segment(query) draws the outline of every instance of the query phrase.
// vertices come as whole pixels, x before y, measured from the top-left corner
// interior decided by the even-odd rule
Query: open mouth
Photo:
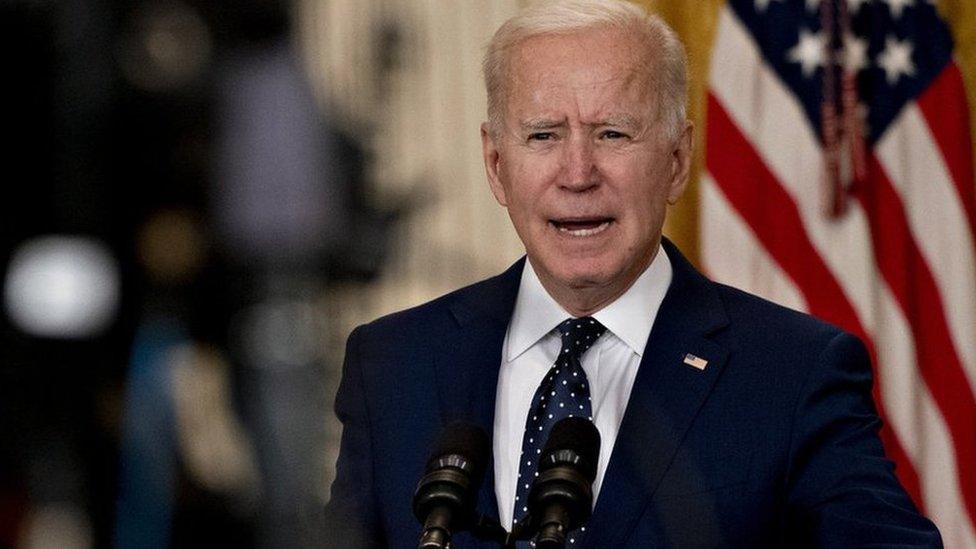
[[[572,236],[581,237],[592,236],[603,232],[614,222],[614,218],[604,217],[593,217],[589,218],[575,218],[553,219],[548,222],[560,232]]]

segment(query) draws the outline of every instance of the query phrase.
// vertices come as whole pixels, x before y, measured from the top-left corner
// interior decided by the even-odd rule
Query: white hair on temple
[[[534,36],[572,33],[597,27],[609,27],[638,36],[647,49],[648,59],[656,60],[652,65],[658,72],[654,79],[659,92],[661,115],[671,138],[675,138],[682,128],[686,117],[686,95],[687,91],[686,56],[684,48],[674,32],[660,17],[647,13],[642,7],[620,0],[557,0],[553,2],[541,2],[524,10],[504,23],[496,32],[488,45],[483,64],[488,103],[489,125],[494,133],[500,129],[505,96],[505,76],[510,55],[515,46]]]

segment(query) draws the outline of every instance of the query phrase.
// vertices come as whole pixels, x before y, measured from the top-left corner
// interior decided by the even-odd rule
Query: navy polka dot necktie
[[[513,525],[527,514],[528,495],[533,481],[537,474],[538,463],[552,427],[559,421],[568,417],[582,417],[592,420],[592,410],[589,385],[586,375],[581,365],[581,357],[607,329],[591,316],[565,320],[557,328],[561,335],[562,343],[559,355],[536,391],[527,417],[520,458],[518,481],[514,506]]]

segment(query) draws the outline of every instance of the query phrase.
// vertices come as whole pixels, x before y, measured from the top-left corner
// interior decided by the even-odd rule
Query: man
[[[593,514],[583,530],[570,534],[570,545],[589,547],[941,546],[938,532],[917,511],[896,480],[877,436],[879,423],[870,398],[870,362],[861,342],[833,327],[703,278],[661,234],[667,205],[679,200],[688,179],[693,129],[685,117],[685,64],[682,46],[663,23],[628,3],[570,0],[540,5],[507,22],[493,37],[485,61],[489,121],[481,129],[488,182],[525,245],[528,257],[500,276],[356,329],[349,339],[344,376],[335,407],[345,429],[330,513],[347,546],[415,547],[419,527],[409,507],[429,446],[443,424],[459,417],[475,421],[493,435],[491,464],[478,508],[509,526],[526,514],[525,497],[536,471],[535,456],[555,421],[573,414],[593,419],[602,436]],[[466,533],[454,537],[457,547],[480,546]]]

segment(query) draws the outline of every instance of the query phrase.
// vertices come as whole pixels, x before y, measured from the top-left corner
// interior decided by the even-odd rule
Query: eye
[[[628,137],[626,134],[613,130],[606,130],[601,134],[601,138],[614,140],[619,139],[624,139]]]
[[[555,134],[552,132],[536,132],[529,135],[528,140],[531,141],[549,141],[555,138]]]

